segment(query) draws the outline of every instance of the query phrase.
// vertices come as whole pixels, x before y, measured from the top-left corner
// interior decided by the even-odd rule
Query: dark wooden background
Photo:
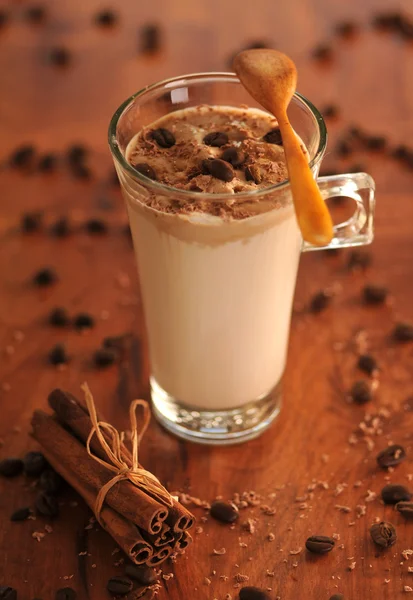
[[[32,141],[40,152],[63,151],[73,142],[87,143],[91,150],[92,181],[75,181],[62,166],[55,175],[21,174],[4,166],[0,173],[0,371],[0,435],[3,445],[0,456],[19,455],[36,446],[27,434],[32,409],[45,406],[47,394],[56,385],[78,394],[80,382],[87,380],[106,415],[119,427],[127,427],[127,406],[134,397],[148,397],[147,369],[133,252],[122,228],[127,218],[119,191],[106,184],[112,165],[106,142],[107,123],[120,102],[144,85],[166,77],[195,71],[226,70],[229,56],[252,40],[265,40],[293,56],[299,68],[299,90],[321,107],[332,102],[340,106],[341,116],[330,124],[331,140],[325,166],[342,172],[358,163],[375,177],[377,184],[376,240],[371,248],[373,264],[366,272],[350,273],[346,268],[348,252],[330,257],[323,253],[304,256],[300,267],[285,388],[284,408],[278,421],[261,438],[241,447],[208,448],[177,441],[153,422],[142,448],[142,460],[168,485],[207,500],[253,489],[278,511],[274,516],[260,517],[254,535],[237,526],[232,530],[208,521],[185,556],[163,570],[175,576],[165,581],[158,598],[223,600],[227,592],[236,597],[233,575],[248,574],[250,584],[273,588],[273,598],[322,600],[339,591],[349,600],[392,600],[408,596],[403,586],[413,586],[413,576],[400,552],[413,546],[413,527],[377,499],[365,504],[368,489],[379,493],[386,480],[413,486],[412,401],[412,347],[395,347],[388,336],[395,320],[412,318],[413,236],[412,171],[402,168],[386,155],[359,153],[344,160],[333,157],[334,140],[352,123],[387,136],[391,144],[409,143],[413,134],[413,43],[371,29],[370,23],[375,12],[397,6],[393,2],[373,0],[336,2],[325,0],[254,1],[246,4],[235,0],[118,2],[119,25],[107,32],[92,24],[96,10],[107,7],[97,1],[63,0],[45,3],[47,16],[43,25],[30,26],[24,17],[29,1],[2,2],[11,19],[0,31],[0,116],[2,165],[16,145]],[[17,587],[20,600],[53,599],[55,589],[69,584],[77,590],[79,599],[104,599],[106,578],[123,570],[113,565],[120,555],[112,556],[113,543],[102,531],[85,529],[90,515],[75,496],[66,499],[52,532],[39,542],[32,538],[32,531],[44,531],[44,520],[10,523],[10,512],[33,501],[34,492],[24,480],[0,481],[0,584]],[[346,402],[346,391],[359,376],[354,363],[364,337],[382,367],[375,398],[368,407],[356,407]],[[127,363],[97,372],[90,359],[104,336],[133,332],[135,340]],[[54,239],[44,232],[24,236],[18,231],[22,212],[42,208],[46,225],[59,215],[68,215],[79,229],[65,240]],[[44,323],[50,309],[61,304],[73,314],[84,310],[96,316],[97,324],[89,334],[54,330]],[[398,528],[399,540],[393,548],[379,556],[367,533],[375,517],[390,519]],[[409,459],[388,476],[376,468],[374,455],[391,441],[405,444]],[[328,556],[314,558],[300,551],[308,534],[340,534],[336,549]],[[150,57],[138,53],[139,28],[151,21],[162,27],[163,50]],[[360,290],[367,281],[390,286],[392,302],[376,309],[362,306]],[[330,307],[317,317],[304,310],[314,292],[331,285],[336,293]],[[66,343],[72,360],[64,371],[47,365],[47,352],[57,341]],[[61,281],[42,291],[29,284],[35,270],[48,265],[55,267]],[[382,414],[379,435],[356,435],[356,445],[347,441],[367,414]],[[62,44],[72,51],[72,63],[63,70],[47,64],[48,49]],[[91,238],[80,227],[90,216],[106,219],[110,233]],[[332,64],[323,66],[311,59],[311,49],[320,42],[333,44]],[[336,23],[349,19],[361,26],[353,40],[339,40],[333,35]],[[308,493],[313,481],[328,483],[316,486],[304,509],[295,499]],[[261,514],[258,508],[244,512],[241,521]],[[357,518],[354,507],[366,504],[367,515]],[[345,515],[334,506],[347,505],[352,511]],[[213,549],[227,548],[224,556],[213,556]],[[347,485],[336,497],[338,484]]]

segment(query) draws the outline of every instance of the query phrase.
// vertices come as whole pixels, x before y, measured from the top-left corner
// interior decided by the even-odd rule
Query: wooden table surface
[[[57,385],[78,394],[81,382],[87,380],[106,415],[118,427],[127,428],[127,406],[134,397],[148,397],[147,366],[133,252],[122,228],[128,222],[118,188],[106,184],[112,168],[106,141],[107,122],[121,101],[144,85],[169,76],[196,71],[226,70],[229,55],[251,41],[264,39],[293,56],[299,67],[299,89],[317,105],[339,104],[341,116],[330,124],[330,151],[324,166],[342,172],[358,163],[375,177],[377,185],[376,240],[371,248],[372,266],[364,272],[347,271],[348,251],[330,256],[322,253],[303,256],[299,271],[282,415],[262,437],[241,447],[211,448],[180,442],[153,422],[141,449],[142,461],[167,485],[206,500],[253,490],[277,510],[274,516],[264,516],[258,507],[245,510],[234,530],[207,519],[186,555],[163,569],[175,576],[164,580],[158,598],[223,600],[228,593],[237,598],[234,576],[239,573],[249,577],[248,584],[272,588],[272,598],[323,600],[340,591],[347,600],[393,600],[410,596],[404,586],[413,587],[413,575],[401,553],[413,546],[413,525],[379,501],[380,490],[387,481],[413,486],[413,455],[412,346],[396,346],[389,337],[395,321],[412,318],[413,271],[412,194],[413,173],[384,154],[358,152],[345,160],[333,157],[334,141],[351,123],[387,137],[391,146],[409,142],[413,133],[413,45],[369,26],[376,11],[397,5],[385,0],[334,2],[327,0],[256,1],[251,3],[185,0],[118,3],[119,25],[107,31],[93,25],[93,16],[101,6],[97,0],[48,2],[45,24],[29,25],[24,16],[28,1],[2,2],[11,17],[0,31],[0,112],[2,165],[14,148],[29,141],[41,152],[63,151],[77,141],[91,147],[91,181],[74,180],[62,165],[56,174],[22,174],[5,166],[0,173],[0,374],[0,457],[23,454],[36,446],[27,434],[33,408],[45,406],[48,392]],[[33,503],[34,489],[22,479],[0,481],[0,584],[16,587],[19,600],[52,599],[56,589],[68,585],[77,590],[79,600],[104,598],[107,578],[123,569],[115,566],[114,543],[99,529],[86,529],[90,514],[74,494],[65,500],[61,517],[52,524],[53,531],[37,543],[31,533],[44,530],[45,520],[10,523],[12,510]],[[347,403],[347,390],[360,375],[355,366],[358,352],[366,345],[378,359],[381,370],[373,402],[362,407]],[[133,331],[134,339],[127,362],[99,371],[92,366],[91,356],[104,337]],[[73,315],[84,310],[96,316],[96,326],[87,334],[52,329],[44,321],[54,306],[65,306]],[[369,538],[369,528],[376,517],[394,522],[399,540],[389,551],[379,554]],[[405,445],[408,459],[390,474],[378,470],[374,456],[391,441]],[[152,21],[162,26],[163,50],[149,57],[138,53],[139,28]],[[360,297],[365,282],[384,283],[392,291],[390,304],[366,308]],[[339,535],[335,550],[326,556],[312,557],[302,548],[310,534]],[[45,230],[25,236],[18,228],[23,211],[44,210]],[[331,286],[335,293],[330,307],[317,316],[305,309],[314,291]],[[56,343],[65,342],[72,359],[64,371],[47,365],[47,352]],[[55,267],[60,281],[48,289],[38,289],[30,283],[33,274],[43,266]],[[77,229],[66,239],[52,238],[47,232],[48,223],[67,214]],[[73,52],[70,66],[60,69],[47,63],[48,49],[62,44]],[[83,221],[92,217],[106,220],[110,231],[105,235],[92,237],[81,230]],[[334,55],[330,65],[320,65],[311,58],[311,50],[319,43],[331,43]],[[361,27],[352,41],[334,37],[336,23],[350,19]],[[248,533],[240,523],[257,516],[256,533]],[[366,506],[366,514],[358,518],[356,506]],[[227,553],[215,557],[213,550],[225,547]],[[351,512],[342,512],[336,506],[348,506]],[[200,519],[206,512],[194,509]]]

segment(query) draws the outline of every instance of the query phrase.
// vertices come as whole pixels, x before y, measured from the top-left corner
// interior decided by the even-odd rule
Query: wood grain
[[[105,414],[119,427],[127,427],[127,406],[134,397],[148,397],[148,368],[133,252],[122,229],[127,217],[118,191],[104,184],[112,167],[105,137],[109,117],[122,100],[145,84],[184,72],[224,69],[229,56],[249,40],[265,38],[297,60],[300,90],[321,107],[330,102],[339,103],[342,115],[331,126],[330,149],[348,124],[362,125],[369,132],[384,132],[392,144],[409,143],[413,133],[413,49],[409,44],[370,29],[372,12],[397,5],[386,1],[334,3],[323,0],[258,1],[253,3],[152,0],[138,3],[126,0],[119,5],[120,24],[111,31],[101,31],[91,23],[100,3],[62,0],[49,4],[45,25],[30,27],[24,19],[25,1],[5,4],[11,19],[0,32],[0,112],[3,162],[18,144],[33,141],[40,152],[64,150],[70,143],[88,140],[94,177],[90,182],[73,181],[62,166],[55,175],[20,174],[5,168],[0,172],[0,348],[1,352],[0,435],[4,443],[0,456],[21,455],[35,444],[27,435],[32,409],[45,408],[48,391],[57,386],[76,392],[86,378]],[[385,157],[360,153],[343,161],[327,155],[325,165],[342,171],[358,161],[376,178],[378,206],[372,268],[363,273],[349,273],[346,266],[348,251],[333,257],[323,253],[303,256],[298,281],[281,418],[261,438],[239,448],[205,448],[175,440],[153,422],[142,449],[142,460],[165,484],[207,500],[253,489],[265,497],[265,502],[276,508],[275,516],[262,516],[259,507],[244,510],[240,520],[258,517],[254,535],[237,526],[232,530],[208,520],[183,558],[164,569],[175,577],[165,580],[158,599],[222,600],[228,592],[235,598],[234,574],[247,574],[249,584],[272,588],[273,597],[289,600],[302,597],[323,600],[339,590],[347,599],[392,600],[406,596],[402,589],[413,584],[401,551],[412,546],[412,525],[376,500],[366,504],[368,489],[378,494],[387,479],[375,466],[375,453],[392,441],[405,444],[409,459],[387,478],[412,486],[413,459],[412,347],[396,347],[388,337],[395,320],[412,318],[412,173]],[[21,479],[0,482],[1,545],[0,584],[17,587],[20,600],[54,597],[55,589],[69,585],[77,590],[79,600],[103,598],[107,577],[123,571],[111,540],[99,528],[85,529],[91,516],[75,495],[65,498],[61,517],[40,543],[31,537],[33,531],[44,531],[44,520],[10,523],[11,511],[33,503],[34,489]],[[361,330],[382,367],[379,387],[369,407],[354,407],[346,402],[347,389],[359,375],[355,365]],[[34,208],[44,210],[46,225],[59,215],[68,214],[77,227],[68,239],[54,239],[46,231],[23,236],[18,229],[21,213]],[[134,332],[127,361],[99,373],[92,367],[91,356],[105,336]],[[44,323],[50,309],[62,305],[73,314],[85,310],[96,316],[97,325],[89,334],[53,330]],[[368,528],[376,516],[394,522],[400,539],[390,551],[379,555],[369,539]],[[138,56],[138,27],[153,20],[162,24],[164,45],[156,56]],[[384,282],[392,291],[393,304],[372,309],[361,304],[360,291],[365,282]],[[390,410],[379,435],[370,435],[372,448],[358,432],[356,445],[347,442],[367,413],[377,415],[384,406]],[[341,535],[332,554],[314,558],[301,549],[308,534]],[[313,293],[331,285],[336,292],[330,307],[317,317],[305,310]],[[46,354],[56,342],[65,342],[72,357],[68,368],[60,371],[47,365]],[[62,71],[47,64],[47,48],[64,44],[73,51],[72,65]],[[55,267],[60,279],[54,287],[42,291],[29,284],[34,272],[47,264]],[[333,39],[333,25],[345,18],[359,22],[362,30],[352,42]],[[335,58],[330,66],[317,65],[308,56],[315,44],[332,40]],[[90,215],[108,220],[109,234],[91,238],[81,228]],[[357,519],[355,506],[365,504],[367,514]],[[296,502],[296,498],[307,495],[315,483],[312,497]],[[349,514],[340,512],[335,505],[350,506]],[[227,549],[223,556],[213,556],[213,549]]]

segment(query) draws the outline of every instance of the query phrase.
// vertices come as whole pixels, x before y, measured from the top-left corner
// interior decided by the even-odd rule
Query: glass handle
[[[349,174],[337,175],[325,177],[321,177],[317,180],[322,196],[324,200],[338,196],[351,198],[355,201],[356,205],[354,214],[346,221],[338,224],[334,226],[334,237],[328,245],[322,246],[314,246],[306,242],[303,243],[303,251],[321,250],[331,248],[335,248],[364,245],[371,243],[374,236],[374,231],[373,224],[375,204],[375,184],[373,179],[366,173],[354,173]]]

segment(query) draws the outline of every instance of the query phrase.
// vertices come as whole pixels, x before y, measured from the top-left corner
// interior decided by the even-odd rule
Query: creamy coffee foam
[[[165,212],[205,212],[216,215],[230,214],[236,218],[243,218],[273,208],[274,204],[269,197],[236,199],[237,194],[262,190],[286,180],[288,176],[282,142],[276,119],[271,115],[258,109],[203,105],[170,113],[140,131],[129,143],[126,154],[127,161],[144,175],[154,180],[179,190],[194,192],[191,202],[178,196],[171,200],[156,194],[150,194],[145,201],[147,205]],[[220,194],[229,194],[230,198],[223,202],[208,200],[201,196],[197,197],[197,193]],[[256,206],[262,199],[263,207]]]

